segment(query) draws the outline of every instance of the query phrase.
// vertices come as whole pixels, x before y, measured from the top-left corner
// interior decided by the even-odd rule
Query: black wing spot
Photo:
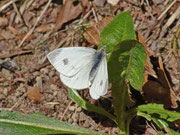
[[[63,59],[63,64],[66,65],[69,63],[68,58],[64,58],[66,59]]]
[[[100,85],[101,87],[103,84],[103,80],[101,80]]]

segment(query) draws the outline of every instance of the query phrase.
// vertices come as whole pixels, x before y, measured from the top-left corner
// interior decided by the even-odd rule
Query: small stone
[[[75,110],[75,106],[70,106],[69,109],[70,111],[74,111]]]
[[[55,71],[50,71],[49,74],[50,78],[51,77],[55,75]]]
[[[33,76],[37,77],[35,76],[40,76],[41,73],[38,71],[37,71],[33,73]]]
[[[56,91],[54,91],[53,96],[57,96],[58,92]]]
[[[74,122],[77,122],[78,120],[78,114],[77,113],[73,113],[72,118]]]
[[[7,96],[8,94],[8,89],[6,88],[4,88],[3,92],[4,96]]]
[[[79,106],[76,111],[79,112],[83,111],[82,110],[81,106],[80,108]]]
[[[68,123],[73,123],[73,119],[69,118],[68,121]]]
[[[119,1],[120,0],[107,0],[107,2],[113,6],[117,5]]]
[[[47,68],[44,68],[39,71],[44,74],[48,74],[49,72]]]

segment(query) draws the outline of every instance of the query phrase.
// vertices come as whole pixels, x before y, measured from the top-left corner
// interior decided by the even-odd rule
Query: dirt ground
[[[25,114],[29,113],[40,112],[47,116],[56,118],[56,119],[91,129],[97,130],[111,134],[116,134],[115,124],[106,118],[94,113],[88,112],[84,110],[74,103],[69,99],[67,90],[59,80],[59,74],[47,60],[46,55],[55,48],[71,46],[82,46],[95,47],[90,43],[89,43],[83,35],[85,29],[96,24],[99,21],[106,17],[113,17],[124,11],[129,12],[133,18],[135,30],[143,37],[144,41],[148,48],[153,54],[155,58],[162,57],[163,63],[168,74],[168,78],[173,89],[178,99],[180,92],[180,52],[179,55],[175,45],[180,45],[180,37],[177,32],[180,31],[180,1],[168,0],[120,0],[117,4],[113,5],[104,0],[95,0],[92,2],[86,0],[73,3],[75,5],[63,4],[62,1],[52,0],[17,0],[13,3],[8,0],[0,1],[0,110],[7,110],[18,111]],[[98,102],[93,100],[89,97],[88,89],[79,93],[92,103],[95,103],[99,105],[106,103],[106,109],[111,107],[111,101],[105,98],[101,98]],[[154,130],[151,126],[143,125],[144,129],[142,131],[141,124],[143,124],[139,122],[136,127],[132,127],[132,134],[140,134],[145,130],[151,134]],[[110,90],[107,95],[110,97]],[[108,0],[111,2],[114,0]],[[73,6],[71,8],[67,6]],[[134,121],[140,121],[139,119]]]

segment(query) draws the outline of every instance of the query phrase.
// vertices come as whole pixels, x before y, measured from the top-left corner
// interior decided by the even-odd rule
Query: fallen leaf
[[[172,88],[168,79],[163,65],[162,59],[163,58],[159,57],[159,68],[157,68],[157,71],[158,79],[161,83],[163,86],[164,87],[169,90],[169,94],[171,98],[170,99],[172,105],[170,106],[173,108],[177,108],[177,103],[176,102],[177,98],[176,100],[176,95]]]
[[[83,35],[88,42],[92,44],[96,44],[95,45],[99,44],[100,40],[100,36],[98,31],[96,27],[97,26],[91,26],[93,27],[89,27]]]
[[[81,0],[81,4],[83,8],[84,11],[85,9],[86,14],[90,9],[91,5],[89,1],[90,0],[83,0],[82,2]]]
[[[172,105],[170,101],[171,99],[170,95],[169,90],[163,87],[162,86],[159,82],[150,80],[148,80],[143,86],[144,97],[144,101],[145,99],[146,101],[160,104],[164,104],[166,108],[172,107],[170,106]]]
[[[70,0],[66,0],[66,1],[63,6],[60,12],[60,13],[57,18],[56,23],[56,29],[60,29],[61,28],[63,24],[73,19],[74,19],[80,15],[81,12],[82,14],[82,9],[80,3],[75,6],[73,5],[73,1]]]
[[[33,26],[34,22],[32,21],[31,21],[34,17],[35,19],[35,14],[34,14],[30,11],[28,10],[27,9],[23,15],[24,21],[26,25],[30,27]]]
[[[92,44],[97,44],[95,45],[99,44],[100,40],[100,33],[113,19],[113,17],[107,17],[103,19],[94,26],[89,27],[83,35],[88,42]]]
[[[38,87],[34,87],[28,86],[28,94],[27,95],[29,99],[30,99],[32,103],[35,103],[40,102],[40,101],[42,97],[42,95],[40,93],[40,88]]]
[[[157,78],[153,78],[153,77],[149,75],[147,80],[146,81],[143,85],[143,91],[144,95],[143,96],[145,101],[157,103],[162,104],[166,107],[164,108],[177,108],[176,97],[174,92],[172,88],[164,70],[163,63],[162,64],[162,59],[159,57],[157,65],[153,67],[155,69],[157,76]]]
[[[163,104],[167,108],[177,108],[176,97],[174,92],[166,75],[163,65],[161,57],[157,58],[156,59],[153,55],[153,52],[149,51],[147,46],[144,41],[141,35],[137,32],[137,36],[140,43],[144,46],[146,53],[146,58],[144,74],[143,90],[144,94],[143,96],[146,101],[158,103]],[[151,63],[152,62],[154,63]]]
[[[46,25],[42,25],[36,28],[36,31],[39,32],[44,33],[49,31],[53,29],[54,28],[54,24],[44,24]]]
[[[28,39],[27,37],[25,41],[27,42],[35,38],[36,38],[35,34],[30,34],[32,35],[28,36]],[[23,34],[19,34],[18,37],[19,39],[23,39],[24,37],[24,35],[25,37],[27,33],[21,33]]]

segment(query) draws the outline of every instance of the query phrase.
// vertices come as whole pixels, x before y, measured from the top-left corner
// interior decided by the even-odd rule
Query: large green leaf
[[[141,90],[142,85],[144,77],[143,76],[145,60],[145,56],[146,57],[144,48],[138,41],[134,40],[125,40],[116,45],[111,55],[108,63],[108,67],[110,83],[112,83],[112,90],[113,102],[115,109],[115,113],[117,116],[117,120],[119,124],[119,127],[123,130],[128,130],[124,128],[129,128],[125,125],[129,125],[129,123],[126,123],[127,119],[129,115],[125,110],[129,103],[128,88],[128,84],[130,84],[133,88],[137,90]]]
[[[101,41],[99,48],[105,45],[107,46],[107,53],[112,52],[113,49],[115,45],[116,45],[120,42],[124,40],[131,39],[136,39],[135,31],[134,29],[133,20],[131,16],[128,12],[123,12],[118,15],[105,27],[101,33]]]
[[[52,134],[75,134],[90,135],[94,134],[99,135],[103,133],[100,133],[94,131],[76,126],[60,121],[56,120],[52,118],[49,118],[45,116],[38,113],[33,114],[21,115],[21,114],[17,112],[1,111],[0,114],[0,134],[3,135],[33,135]]]
[[[130,82],[131,86],[135,89],[137,90],[141,90],[143,81],[144,79],[143,75],[144,69],[145,60],[146,56],[144,47],[137,41],[135,40],[126,40],[124,41],[123,41],[116,46],[111,56],[108,64],[109,70],[110,81],[115,83],[116,82]]]
[[[112,115],[103,109],[103,108],[95,106],[95,105],[89,103],[82,98],[81,97],[77,92],[78,91],[68,88],[68,92],[71,99],[84,109],[90,111],[91,111],[102,114],[103,115],[114,121],[115,121],[115,116]]]

